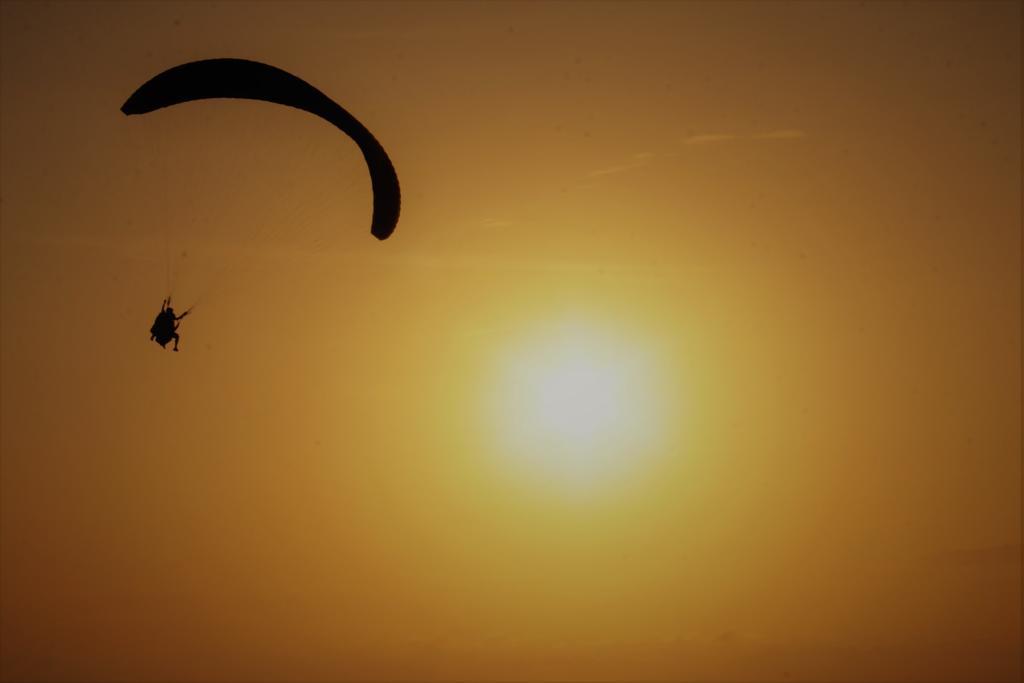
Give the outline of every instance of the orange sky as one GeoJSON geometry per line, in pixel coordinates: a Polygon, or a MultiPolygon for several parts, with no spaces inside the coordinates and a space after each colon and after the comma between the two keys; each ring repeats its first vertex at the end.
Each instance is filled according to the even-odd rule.
{"type": "Polygon", "coordinates": [[[0,397],[0,678],[5,681],[673,680],[1014,681],[1021,677],[1021,136],[1020,3],[220,3],[3,3],[0,43],[2,390],[0,397]],[[128,119],[117,108],[147,78],[179,62],[225,55],[260,60],[294,72],[339,101],[371,129],[391,155],[403,186],[403,215],[391,240],[370,237],[370,189],[364,163],[352,142],[311,115],[264,103],[205,101],[128,119]],[[577,422],[531,393],[578,371],[604,379],[583,391],[606,400],[577,422]],[[176,355],[147,341],[147,330],[170,284],[180,309],[196,303],[176,355]]]}

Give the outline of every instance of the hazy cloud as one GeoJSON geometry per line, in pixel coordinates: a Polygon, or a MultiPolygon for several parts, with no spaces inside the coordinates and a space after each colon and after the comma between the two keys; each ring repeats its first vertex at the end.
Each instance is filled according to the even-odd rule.
{"type": "Polygon", "coordinates": [[[693,135],[684,139],[684,144],[691,145],[710,144],[723,142],[737,139],[738,136],[734,134],[716,133],[693,135]]]}
{"type": "Polygon", "coordinates": [[[588,173],[588,177],[600,177],[634,169],[644,165],[637,163],[632,163],[630,164],[622,164],[594,170],[588,173]]]}
{"type": "Polygon", "coordinates": [[[683,144],[690,145],[703,145],[743,140],[789,140],[803,138],[807,135],[805,131],[798,129],[778,129],[751,135],[741,135],[729,133],[708,133],[692,135],[683,140],[683,144]]]}
{"type": "Polygon", "coordinates": [[[652,152],[641,152],[632,155],[631,160],[623,163],[592,171],[588,173],[588,177],[597,177],[609,175],[635,169],[646,165],[657,156],[652,152]]]}

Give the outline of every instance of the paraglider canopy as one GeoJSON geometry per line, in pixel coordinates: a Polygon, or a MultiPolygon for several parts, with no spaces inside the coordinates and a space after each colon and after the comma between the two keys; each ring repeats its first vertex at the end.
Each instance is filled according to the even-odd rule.
{"type": "Polygon", "coordinates": [[[186,63],[171,68],[157,75],[138,88],[120,108],[125,115],[143,114],[180,103],[213,98],[236,98],[266,101],[301,109],[324,119],[351,137],[359,147],[368,165],[373,192],[373,213],[370,232],[381,241],[389,237],[396,227],[400,211],[400,187],[395,169],[384,149],[368,129],[343,108],[320,91],[301,79],[281,69],[259,62],[233,58],[219,58],[186,63]]]}

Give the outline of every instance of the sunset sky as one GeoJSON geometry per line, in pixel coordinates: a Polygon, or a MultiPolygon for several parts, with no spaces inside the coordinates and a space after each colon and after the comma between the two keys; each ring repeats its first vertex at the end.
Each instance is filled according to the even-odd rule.
{"type": "Polygon", "coordinates": [[[0,295],[2,302],[0,428],[0,677],[2,681],[272,681],[463,680],[882,681],[1007,683],[1021,678],[1021,4],[1017,2],[798,2],[4,3],[0,7],[0,295]],[[353,141],[309,113],[261,102],[208,100],[126,118],[118,108],[139,85],[171,65],[217,56],[265,61],[307,80],[356,115],[388,150],[403,187],[402,215],[393,237],[380,243],[369,234],[372,194],[365,164],[353,141]],[[149,326],[170,291],[179,312],[193,305],[176,354],[147,340],[149,326]]]}

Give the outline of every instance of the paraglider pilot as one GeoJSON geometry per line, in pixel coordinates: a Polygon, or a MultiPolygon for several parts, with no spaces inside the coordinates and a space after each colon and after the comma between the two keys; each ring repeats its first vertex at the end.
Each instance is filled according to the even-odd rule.
{"type": "Polygon", "coordinates": [[[179,326],[177,321],[181,320],[189,314],[189,309],[179,316],[176,316],[174,310],[170,305],[171,301],[170,297],[163,300],[160,313],[156,317],[150,331],[151,335],[150,340],[155,341],[165,348],[167,343],[173,340],[174,342],[173,351],[178,352],[179,335],[176,331],[179,326]]]}

